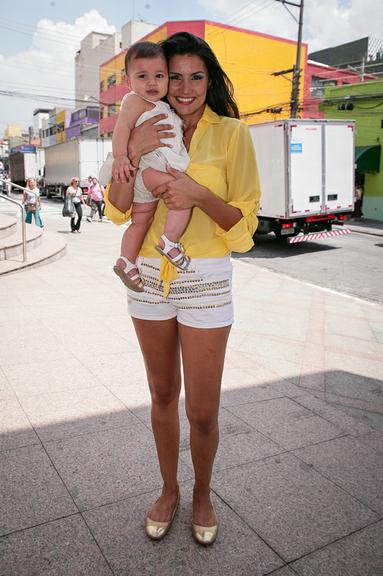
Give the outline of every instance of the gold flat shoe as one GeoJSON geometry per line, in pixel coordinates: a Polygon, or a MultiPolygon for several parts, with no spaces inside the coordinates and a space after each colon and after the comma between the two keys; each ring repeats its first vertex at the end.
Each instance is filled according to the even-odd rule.
{"type": "Polygon", "coordinates": [[[178,494],[177,501],[173,510],[172,515],[170,520],[166,522],[161,522],[153,520],[149,517],[146,518],[146,523],[145,530],[148,537],[154,540],[160,540],[165,537],[165,536],[169,531],[173,522],[175,515],[177,511],[180,500],[180,494],[178,494]]]}
{"type": "Polygon", "coordinates": [[[192,523],[192,532],[194,540],[201,545],[206,546],[213,544],[216,539],[218,531],[218,524],[210,527],[206,527],[198,525],[192,523]]]}

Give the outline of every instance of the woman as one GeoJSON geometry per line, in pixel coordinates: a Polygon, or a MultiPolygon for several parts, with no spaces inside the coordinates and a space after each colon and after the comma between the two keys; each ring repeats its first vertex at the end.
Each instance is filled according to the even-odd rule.
{"type": "Polygon", "coordinates": [[[77,214],[77,221],[75,215],[72,216],[70,221],[72,233],[80,233],[81,220],[83,215],[82,206],[82,190],[79,185],[79,179],[75,177],[71,179],[70,184],[66,191],[66,196],[72,198],[73,203],[77,214]]]}
{"type": "Polygon", "coordinates": [[[25,219],[25,223],[32,224],[32,214],[35,220],[35,224],[43,229],[43,224],[41,218],[41,209],[40,192],[36,184],[35,178],[28,178],[26,182],[26,187],[23,193],[23,202],[26,214],[25,219]]]}
{"type": "Polygon", "coordinates": [[[92,178],[92,183],[90,187],[90,193],[89,191],[90,197],[91,207],[90,216],[87,217],[87,221],[92,222],[94,216],[97,210],[99,216],[99,220],[101,223],[103,216],[102,211],[103,205],[104,189],[102,185],[101,185],[96,177],[92,178]]]}
{"type": "MultiPolygon", "coordinates": [[[[162,495],[149,509],[146,522],[146,535],[157,540],[166,535],[172,523],[179,500],[177,473],[179,446],[179,425],[178,406],[181,380],[180,367],[180,351],[182,355],[186,411],[190,426],[190,446],[195,475],[193,496],[192,534],[199,544],[211,545],[217,537],[218,522],[210,497],[210,480],[219,437],[218,420],[220,389],[226,346],[233,318],[231,295],[231,250],[248,251],[253,244],[252,237],[257,225],[259,198],[258,176],[253,146],[247,127],[238,121],[238,110],[232,95],[232,86],[208,45],[202,40],[188,33],[177,33],[162,43],[169,65],[169,81],[168,102],[184,121],[184,140],[191,162],[186,175],[169,168],[175,180],[156,189],[155,193],[160,199],[152,225],[146,237],[137,263],[145,284],[145,291],[139,294],[128,291],[129,309],[144,358],[152,400],[152,424],[163,483],[162,495]],[[188,270],[178,274],[167,260],[156,258],[155,241],[163,226],[167,208],[182,210],[192,207],[193,213],[182,240],[186,253],[192,259],[188,270]]],[[[162,138],[169,137],[169,125],[156,126],[153,118],[133,131],[128,147],[130,162],[137,167],[140,155],[159,146],[162,138]]],[[[118,183],[113,181],[106,194],[107,216],[118,224],[129,219],[129,207],[118,183]]]]}

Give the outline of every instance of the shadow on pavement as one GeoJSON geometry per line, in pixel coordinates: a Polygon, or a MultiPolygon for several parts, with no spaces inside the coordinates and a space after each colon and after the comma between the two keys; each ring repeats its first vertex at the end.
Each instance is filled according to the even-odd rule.
{"type": "Polygon", "coordinates": [[[383,570],[381,547],[383,528],[383,434],[373,428],[379,422],[369,416],[377,415],[381,423],[383,382],[344,371],[314,373],[296,386],[299,377],[246,386],[237,381],[223,387],[220,420],[221,439],[213,479],[213,497],[220,523],[219,539],[211,549],[201,549],[192,541],[190,526],[193,470],[189,448],[187,419],[181,402],[181,446],[179,468],[181,488],[181,506],[171,531],[163,542],[151,542],[145,536],[143,528],[146,510],[158,495],[161,485],[150,421],[150,408],[147,402],[135,406],[133,384],[130,390],[131,374],[121,386],[100,385],[99,381],[82,388],[63,390],[34,395],[34,391],[8,384],[4,392],[5,412],[5,431],[0,437],[0,471],[2,494],[0,529],[0,573],[6,575],[156,575],[264,575],[274,573],[279,575],[382,574],[383,570]],[[368,416],[344,413],[345,408],[368,416]],[[105,408],[112,401],[116,408],[105,408]]]}

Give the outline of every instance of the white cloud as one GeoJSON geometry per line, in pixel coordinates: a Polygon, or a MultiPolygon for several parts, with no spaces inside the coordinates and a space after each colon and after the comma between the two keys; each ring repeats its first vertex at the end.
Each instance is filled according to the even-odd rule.
{"type": "MultiPolygon", "coordinates": [[[[309,43],[309,52],[368,36],[382,38],[383,5],[381,1],[373,0],[306,0],[304,11],[304,20],[303,37],[304,41],[309,43]]],[[[232,0],[199,0],[199,4],[211,14],[211,18],[234,26],[247,28],[274,35],[293,39],[297,38],[297,24],[281,3],[274,0],[258,0],[251,2],[244,0],[236,3],[234,12],[232,0]]],[[[297,19],[298,9],[290,6],[288,7],[297,19]]]]}
{"type": "MultiPolygon", "coordinates": [[[[30,94],[46,95],[74,99],[74,61],[76,52],[80,47],[80,42],[89,32],[94,31],[105,33],[114,33],[115,29],[95,10],[91,10],[76,19],[73,24],[62,22],[55,22],[45,19],[39,21],[34,32],[30,48],[7,58],[0,55],[0,65],[1,89],[30,94]]],[[[46,101],[0,96],[0,131],[2,132],[7,124],[16,123],[20,124],[25,128],[32,124],[33,118],[33,110],[38,107],[54,107],[57,103],[48,97],[46,101]]],[[[68,101],[68,105],[74,104],[68,101]]]]}

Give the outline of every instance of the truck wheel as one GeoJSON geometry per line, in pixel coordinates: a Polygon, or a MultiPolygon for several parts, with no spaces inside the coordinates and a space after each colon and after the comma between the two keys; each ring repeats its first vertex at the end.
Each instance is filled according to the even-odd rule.
{"type": "Polygon", "coordinates": [[[52,197],[51,193],[50,192],[48,188],[46,191],[46,195],[47,199],[51,199],[52,197]]]}

